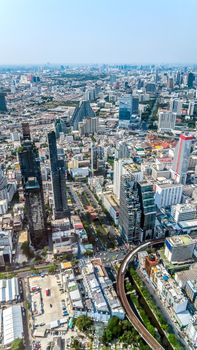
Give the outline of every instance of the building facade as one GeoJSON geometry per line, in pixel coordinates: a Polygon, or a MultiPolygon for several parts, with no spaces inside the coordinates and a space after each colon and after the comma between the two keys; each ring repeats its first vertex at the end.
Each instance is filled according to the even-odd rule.
{"type": "Polygon", "coordinates": [[[120,200],[119,226],[121,234],[124,240],[129,243],[142,241],[142,234],[140,226],[141,220],[141,211],[138,192],[137,184],[133,175],[124,175],[121,177],[120,200]]]}
{"type": "Polygon", "coordinates": [[[26,214],[28,223],[30,238],[32,244],[35,248],[39,248],[43,247],[46,243],[47,238],[46,235],[46,219],[44,205],[44,201],[42,181],[40,165],[38,151],[33,142],[29,140],[23,140],[18,152],[19,161],[20,165],[22,182],[25,200],[26,214]]]}
{"type": "Polygon", "coordinates": [[[175,154],[173,164],[174,177],[176,182],[185,184],[186,182],[187,173],[189,164],[189,160],[191,151],[191,148],[193,137],[192,135],[187,135],[181,134],[175,150],[175,154]]]}
{"type": "Polygon", "coordinates": [[[56,136],[54,131],[53,131],[48,134],[49,156],[50,156],[51,172],[51,176],[53,195],[53,211],[54,217],[55,219],[59,219],[65,217],[67,213],[67,201],[66,190],[65,169],[65,163],[63,159],[58,159],[58,156],[56,140],[56,136]]]}
{"type": "Polygon", "coordinates": [[[138,191],[141,210],[141,219],[140,226],[143,232],[143,240],[154,237],[154,232],[156,216],[156,207],[154,197],[153,185],[146,182],[139,182],[138,185],[138,191]]]}
{"type": "Polygon", "coordinates": [[[176,118],[176,113],[168,112],[170,111],[166,111],[164,112],[159,112],[159,118],[158,127],[158,131],[163,132],[167,132],[171,131],[175,128],[176,118]]]}

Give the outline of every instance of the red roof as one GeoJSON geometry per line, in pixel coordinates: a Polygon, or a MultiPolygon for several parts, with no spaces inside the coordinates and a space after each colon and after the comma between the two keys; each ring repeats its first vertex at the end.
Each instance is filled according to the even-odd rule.
{"type": "Polygon", "coordinates": [[[74,223],[74,228],[77,229],[83,229],[83,224],[81,223],[76,223],[75,225],[74,223]]]}

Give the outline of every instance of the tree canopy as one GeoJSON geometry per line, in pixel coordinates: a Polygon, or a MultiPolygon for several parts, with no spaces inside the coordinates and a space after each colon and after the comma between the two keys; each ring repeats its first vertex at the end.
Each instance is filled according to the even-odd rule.
{"type": "Polygon", "coordinates": [[[90,317],[83,315],[81,316],[79,316],[76,321],[76,325],[79,330],[85,333],[89,331],[92,327],[93,325],[93,321],[90,317]]]}
{"type": "Polygon", "coordinates": [[[14,340],[11,345],[11,350],[25,350],[24,343],[23,345],[23,340],[18,338],[14,340]]]}

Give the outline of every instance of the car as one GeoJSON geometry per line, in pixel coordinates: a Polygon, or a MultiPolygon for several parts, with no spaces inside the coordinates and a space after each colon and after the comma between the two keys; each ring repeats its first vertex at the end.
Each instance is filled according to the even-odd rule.
{"type": "Polygon", "coordinates": [[[50,296],[50,289],[48,288],[46,288],[45,292],[46,296],[50,296]]]}

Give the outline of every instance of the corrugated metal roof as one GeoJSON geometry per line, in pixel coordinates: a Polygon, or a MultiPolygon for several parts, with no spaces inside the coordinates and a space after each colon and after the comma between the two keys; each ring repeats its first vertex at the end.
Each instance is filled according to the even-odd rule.
{"type": "Polygon", "coordinates": [[[19,338],[23,338],[23,325],[21,307],[20,305],[14,305],[4,310],[3,311],[3,341],[4,345],[7,345],[14,341],[15,339],[19,338]]]}

